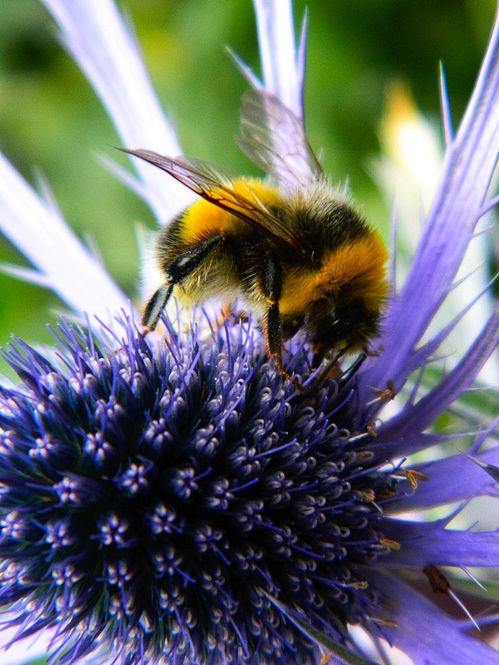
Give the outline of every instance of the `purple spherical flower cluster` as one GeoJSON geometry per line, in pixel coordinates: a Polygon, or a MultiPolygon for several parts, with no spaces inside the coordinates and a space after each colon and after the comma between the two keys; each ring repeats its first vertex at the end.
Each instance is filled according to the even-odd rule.
{"type": "MultiPolygon", "coordinates": [[[[20,342],[5,355],[22,380],[21,387],[1,389],[0,545],[2,581],[0,604],[9,605],[24,633],[57,626],[56,651],[68,663],[96,648],[111,647],[119,662],[211,663],[284,662],[313,663],[314,645],[267,597],[275,596],[292,614],[329,633],[337,642],[346,642],[346,623],[365,624],[385,615],[375,584],[368,583],[363,569],[380,562],[399,546],[388,536],[384,508],[412,493],[409,482],[378,453],[358,405],[355,373],[340,380],[307,380],[303,395],[270,364],[263,347],[245,328],[235,335],[225,331],[201,342],[194,333],[181,339],[170,329],[167,341],[156,352],[126,323],[127,342],[117,350],[106,349],[92,336],[65,324],[58,328],[62,367],[20,342]]],[[[297,345],[293,365],[298,376],[310,373],[309,358],[303,346],[297,345]]]]}
{"type": "MultiPolygon", "coordinates": [[[[372,635],[390,640],[388,628],[397,624],[400,607],[386,589],[399,575],[401,583],[415,567],[421,582],[424,566],[437,560],[427,539],[431,532],[435,548],[450,551],[442,526],[394,519],[396,514],[411,508],[420,478],[448,482],[434,471],[404,470],[393,458],[408,451],[397,428],[379,437],[371,426],[373,416],[392,395],[373,391],[368,404],[359,400],[362,372],[359,361],[341,380],[311,375],[310,358],[303,343],[295,342],[292,369],[305,382],[302,394],[275,368],[249,327],[222,330],[201,341],[196,333],[179,337],[170,327],[164,342],[153,350],[130,323],[123,322],[125,337],[117,349],[66,323],[58,326],[59,358],[51,360],[20,341],[5,356],[22,381],[19,387],[0,389],[1,579],[0,604],[8,606],[22,637],[45,628],[55,628],[52,649],[66,664],[94,651],[121,664],[160,663],[315,663],[321,655],[309,632],[314,629],[353,650],[347,626],[359,625],[372,635]]],[[[428,445],[432,440],[406,412],[413,436],[428,445]]]]}

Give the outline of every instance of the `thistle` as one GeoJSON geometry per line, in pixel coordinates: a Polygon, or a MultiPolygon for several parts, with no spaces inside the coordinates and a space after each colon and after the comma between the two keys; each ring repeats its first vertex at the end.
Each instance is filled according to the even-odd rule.
{"type": "MultiPolygon", "coordinates": [[[[3,354],[20,381],[0,387],[0,604],[9,610],[4,625],[18,628],[13,641],[45,631],[49,636],[48,652],[59,662],[75,665],[87,657],[120,665],[250,665],[391,662],[390,646],[405,652],[415,664],[498,663],[497,651],[465,631],[494,622],[494,615],[472,616],[457,591],[460,577],[441,568],[499,567],[499,532],[456,529],[450,523],[466,504],[481,494],[497,499],[499,448],[493,435],[497,419],[481,429],[465,452],[464,435],[439,435],[431,425],[465,393],[499,342],[499,306],[451,369],[434,375],[429,387],[426,373],[440,345],[457,322],[422,340],[437,310],[452,288],[453,278],[479,219],[497,200],[484,201],[498,154],[499,78],[499,37],[496,25],[468,111],[456,136],[446,122],[448,147],[443,173],[412,267],[402,288],[392,296],[375,356],[353,360],[340,377],[314,369],[307,340],[296,336],[287,347],[286,365],[303,387],[303,393],[277,369],[252,323],[220,326],[206,314],[188,328],[164,316],[165,337],[143,336],[131,316],[113,316],[126,300],[106,281],[107,307],[97,302],[95,309],[106,322],[84,326],[61,322],[54,331],[56,348],[43,353],[17,339],[3,354]],[[444,443],[430,462],[414,461],[412,455],[444,443]],[[456,601],[454,614],[437,606],[441,594],[456,601]],[[457,509],[434,513],[428,510],[458,503],[457,509]]],[[[256,3],[264,53],[265,87],[282,98],[299,118],[304,48],[288,53],[292,16],[268,3],[256,3]]],[[[88,67],[99,20],[112,21],[129,49],[131,43],[110,3],[73,5],[62,12],[60,2],[46,0],[63,28],[69,45],[101,92],[102,68],[88,67]]],[[[74,309],[81,312],[84,293],[59,283],[54,265],[31,246],[31,258],[74,309]]],[[[154,210],[163,208],[155,171],[145,169],[140,189],[154,210]]],[[[71,246],[73,260],[92,261],[67,231],[64,242],[71,246]]],[[[13,187],[25,188],[11,168],[0,164],[13,187]]],[[[17,204],[4,198],[3,205],[22,221],[17,204]]],[[[169,212],[186,205],[179,189],[169,212]]],[[[125,128],[123,137],[134,145],[145,145],[125,128]]],[[[242,63],[238,63],[254,85],[261,85],[242,63]]],[[[14,237],[15,224],[4,229],[14,237]]]]}
{"type": "MultiPolygon", "coordinates": [[[[357,377],[319,383],[310,378],[302,395],[270,364],[261,342],[256,342],[247,327],[231,334],[224,330],[201,342],[194,331],[186,338],[169,330],[168,340],[155,353],[129,323],[123,325],[126,338],[118,350],[105,349],[93,336],[62,323],[57,332],[65,366],[61,368],[19,341],[5,356],[23,381],[23,388],[2,389],[0,485],[2,582],[0,604],[9,606],[26,633],[57,625],[54,645],[63,662],[72,662],[98,647],[111,648],[119,662],[212,663],[250,662],[256,653],[262,663],[313,662],[315,649],[307,636],[268,600],[271,596],[289,608],[290,615],[330,634],[337,642],[348,642],[346,623],[360,624],[372,629],[378,619],[388,620],[370,571],[399,547],[384,511],[414,492],[400,469],[384,469],[384,455],[359,421],[357,377]]],[[[302,344],[296,345],[294,371],[306,377],[311,363],[302,344]]]]}

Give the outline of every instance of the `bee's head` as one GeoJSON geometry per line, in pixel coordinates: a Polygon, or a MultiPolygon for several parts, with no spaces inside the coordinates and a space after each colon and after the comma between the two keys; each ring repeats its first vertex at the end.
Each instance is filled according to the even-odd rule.
{"type": "Polygon", "coordinates": [[[354,351],[367,348],[369,341],[378,334],[381,315],[379,308],[375,309],[369,308],[363,299],[354,299],[340,302],[328,308],[327,313],[323,310],[321,315],[316,314],[309,322],[309,331],[312,343],[319,349],[326,350],[332,349],[354,351]]]}
{"type": "Polygon", "coordinates": [[[325,349],[352,350],[366,349],[370,340],[378,334],[382,314],[388,293],[385,264],[387,256],[386,249],[377,233],[370,231],[360,238],[356,238],[342,246],[325,254],[318,278],[318,289],[321,295],[312,305],[308,322],[308,327],[313,342],[317,347],[325,349]]]}

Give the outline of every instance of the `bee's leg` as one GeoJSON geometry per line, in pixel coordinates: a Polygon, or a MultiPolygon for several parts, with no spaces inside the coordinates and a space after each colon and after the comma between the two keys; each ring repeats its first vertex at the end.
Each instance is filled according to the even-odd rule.
{"type": "Polygon", "coordinates": [[[213,235],[189,247],[164,266],[165,283],[161,285],[146,304],[142,318],[142,325],[151,330],[155,328],[159,319],[162,310],[167,303],[172,293],[174,286],[180,283],[195,270],[209,253],[222,239],[222,235],[213,235]]]}
{"type": "Polygon", "coordinates": [[[301,383],[292,379],[292,377],[284,368],[282,360],[282,339],[281,320],[278,301],[271,298],[267,297],[268,306],[265,319],[264,334],[269,354],[274,356],[277,365],[282,375],[288,380],[292,381],[293,385],[299,392],[303,392],[304,389],[301,383]]]}
{"type": "Polygon", "coordinates": [[[167,303],[171,295],[174,285],[170,283],[164,283],[156,290],[151,298],[147,302],[143,313],[141,322],[143,326],[149,330],[153,330],[156,326],[162,310],[167,303]]]}
{"type": "MultiPolygon", "coordinates": [[[[285,371],[282,361],[282,333],[281,318],[279,308],[279,300],[281,296],[282,286],[282,270],[277,258],[270,254],[266,257],[263,272],[263,277],[262,290],[268,305],[264,321],[263,330],[269,354],[273,356],[280,371],[287,379],[291,380],[289,373],[285,371]]],[[[303,390],[300,384],[293,382],[298,389],[303,390]]]]}
{"type": "Polygon", "coordinates": [[[281,322],[279,308],[279,300],[281,295],[282,285],[282,270],[277,258],[272,254],[268,254],[265,258],[262,273],[262,280],[261,287],[268,306],[266,312],[263,322],[263,330],[269,355],[273,355],[276,359],[278,367],[282,370],[282,360],[281,356],[282,342],[281,322]]]}
{"type": "Polygon", "coordinates": [[[282,361],[282,342],[281,325],[278,301],[272,299],[268,297],[266,299],[268,306],[264,322],[264,334],[269,354],[275,357],[277,365],[282,373],[286,374],[283,368],[282,361]]]}

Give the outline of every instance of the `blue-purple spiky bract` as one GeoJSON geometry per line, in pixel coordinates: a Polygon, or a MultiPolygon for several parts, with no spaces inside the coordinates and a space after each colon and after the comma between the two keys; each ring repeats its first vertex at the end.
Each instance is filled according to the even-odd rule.
{"type": "MultiPolygon", "coordinates": [[[[378,468],[381,462],[369,448],[370,435],[353,428],[356,405],[355,375],[335,380],[310,379],[302,394],[272,366],[261,344],[243,327],[238,334],[216,331],[206,343],[194,333],[180,340],[170,329],[165,344],[155,351],[127,324],[127,342],[115,352],[103,347],[92,335],[65,324],[57,329],[62,350],[56,363],[20,342],[5,355],[22,380],[21,388],[1,388],[1,446],[0,467],[2,531],[0,546],[2,578],[0,604],[11,606],[25,635],[43,628],[57,627],[54,648],[66,663],[96,649],[115,654],[118,663],[264,663],[315,662],[311,641],[268,600],[275,596],[295,616],[344,642],[346,622],[365,624],[365,617],[379,614],[376,589],[364,578],[360,567],[390,554],[391,541],[384,538],[382,504],[401,495],[401,485],[378,468]]],[[[309,356],[299,345],[292,366],[297,375],[310,375],[309,356]]]]}

